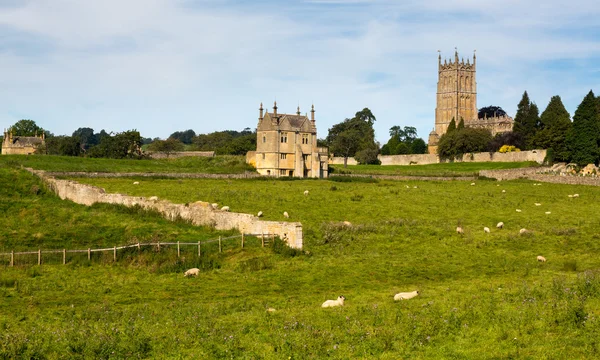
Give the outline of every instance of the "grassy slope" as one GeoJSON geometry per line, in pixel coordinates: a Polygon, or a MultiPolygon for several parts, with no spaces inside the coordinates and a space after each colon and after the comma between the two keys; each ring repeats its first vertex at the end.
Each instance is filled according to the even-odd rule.
{"type": "Polygon", "coordinates": [[[140,160],[120,159],[86,158],[59,156],[34,156],[12,155],[2,155],[0,159],[0,165],[31,167],[35,169],[51,171],[86,172],[133,172],[156,173],[240,173],[246,171],[254,171],[254,169],[245,163],[245,156],[218,156],[210,158],[206,157],[187,157],[168,159],[156,159],[140,160]]]}
{"type": "Polygon", "coordinates": [[[600,201],[600,189],[547,184],[533,187],[531,181],[505,182],[477,181],[475,187],[466,182],[411,182],[343,183],[330,181],[170,180],[148,179],[135,188],[128,179],[81,179],[104,187],[110,192],[158,196],[180,202],[203,200],[229,205],[233,211],[250,212],[264,211],[267,219],[283,220],[280,214],[288,210],[292,219],[304,223],[306,248],[314,255],[289,258],[267,254],[262,249],[230,250],[220,269],[202,273],[199,279],[184,279],[180,273],[154,273],[143,268],[95,265],[91,267],[50,266],[28,269],[3,269],[0,281],[1,312],[0,327],[6,330],[1,341],[5,351],[21,346],[27,354],[42,352],[58,356],[133,357],[137,356],[262,358],[428,358],[503,358],[512,357],[587,358],[599,356],[597,340],[600,333],[600,275],[586,270],[600,268],[597,228],[600,201]],[[322,310],[320,302],[344,294],[348,299],[345,308],[322,310]],[[419,288],[423,294],[414,300],[393,303],[392,294],[419,288]],[[329,222],[350,220],[354,227],[347,229],[329,222]],[[463,238],[453,232],[458,222],[467,230],[463,238]],[[505,221],[506,227],[502,232],[492,227],[497,221],[505,221]],[[534,260],[539,253],[550,259],[544,265],[534,260]],[[524,227],[533,231],[531,236],[516,235],[524,227]],[[493,228],[491,235],[483,234],[483,225],[493,228]],[[582,196],[576,200],[566,196],[575,191],[582,196]],[[265,307],[277,308],[276,314],[265,313],[265,307]],[[301,195],[308,188],[310,196],[301,195]]]}
{"type": "Polygon", "coordinates": [[[510,163],[494,162],[477,162],[471,163],[467,162],[463,163],[446,163],[422,165],[399,166],[361,165],[350,165],[346,168],[342,165],[332,165],[334,169],[333,174],[359,174],[382,175],[417,176],[444,176],[448,177],[461,176],[477,176],[480,170],[504,169],[540,166],[534,162],[514,162],[510,163]]]}

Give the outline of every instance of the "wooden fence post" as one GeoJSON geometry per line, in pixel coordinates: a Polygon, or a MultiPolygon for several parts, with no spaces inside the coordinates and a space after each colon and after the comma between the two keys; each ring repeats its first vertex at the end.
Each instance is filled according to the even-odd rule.
{"type": "Polygon", "coordinates": [[[137,245],[138,251],[141,251],[140,243],[138,241],[137,245]]]}
{"type": "Polygon", "coordinates": [[[14,265],[14,250],[11,251],[10,266],[13,267],[14,265]]]}
{"type": "Polygon", "coordinates": [[[157,248],[160,253],[160,241],[158,241],[157,244],[157,248]]]}
{"type": "Polygon", "coordinates": [[[198,241],[198,257],[202,256],[201,255],[201,243],[202,242],[198,241]]]}
{"type": "Polygon", "coordinates": [[[41,249],[39,249],[38,252],[38,265],[41,265],[41,249]]]}
{"type": "Polygon", "coordinates": [[[66,249],[63,249],[63,265],[67,264],[66,263],[66,249]]]}
{"type": "Polygon", "coordinates": [[[91,250],[92,249],[88,248],[88,261],[91,261],[91,250]]]}
{"type": "Polygon", "coordinates": [[[180,256],[180,243],[178,240],[177,245],[177,255],[179,259],[180,256]]]}
{"type": "Polygon", "coordinates": [[[241,240],[241,247],[243,250],[244,246],[244,233],[242,233],[241,240]]]}
{"type": "Polygon", "coordinates": [[[116,257],[117,251],[116,246],[114,246],[113,253],[113,261],[116,262],[116,257]]]}
{"type": "Polygon", "coordinates": [[[221,254],[222,250],[221,237],[221,236],[219,236],[219,251],[221,254]]]}
{"type": "Polygon", "coordinates": [[[262,247],[264,247],[264,232],[262,232],[261,237],[262,247]]]}
{"type": "Polygon", "coordinates": [[[275,234],[273,233],[272,235],[272,239],[271,246],[275,245],[274,244],[275,238],[275,234]]]}

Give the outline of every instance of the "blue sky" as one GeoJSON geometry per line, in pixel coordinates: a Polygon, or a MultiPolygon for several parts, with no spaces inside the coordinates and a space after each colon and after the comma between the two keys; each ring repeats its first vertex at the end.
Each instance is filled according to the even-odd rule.
{"type": "Polygon", "coordinates": [[[552,95],[560,95],[571,115],[590,88],[600,94],[600,7],[595,0],[528,2],[519,1],[451,0],[414,1],[370,0],[255,0],[0,0],[0,125],[4,128],[25,117],[56,134],[70,134],[80,126],[109,131],[139,130],[144,137],[166,137],[174,131],[192,129],[198,133],[256,127],[260,101],[270,108],[276,98],[280,112],[294,113],[298,104],[304,114],[314,102],[319,136],[325,138],[328,128],[368,106],[376,117],[376,135],[379,142],[386,143],[390,126],[415,126],[425,141],[434,124],[438,50],[449,59],[457,46],[460,57],[471,57],[477,49],[478,106],[500,105],[513,117],[524,89],[543,111],[552,95]]]}

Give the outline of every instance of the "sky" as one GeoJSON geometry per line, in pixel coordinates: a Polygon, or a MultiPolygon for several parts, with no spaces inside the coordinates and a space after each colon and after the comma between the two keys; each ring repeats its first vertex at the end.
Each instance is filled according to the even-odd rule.
{"type": "Polygon", "coordinates": [[[414,126],[425,140],[434,126],[438,53],[449,60],[457,47],[460,57],[472,59],[474,49],[477,55],[478,106],[499,105],[512,117],[525,89],[543,111],[552,95],[560,95],[571,116],[590,89],[600,96],[600,7],[596,0],[547,1],[427,0],[415,1],[379,0],[0,0],[0,127],[7,128],[20,119],[30,119],[56,135],[69,134],[81,127],[118,132],[137,128],[143,137],[166,138],[173,132],[192,129],[197,133],[256,128],[260,102],[270,111],[276,99],[279,113],[295,113],[298,105],[305,114],[314,103],[318,137],[325,138],[328,129],[366,107],[374,113],[377,140],[386,143],[392,126],[414,126]]]}

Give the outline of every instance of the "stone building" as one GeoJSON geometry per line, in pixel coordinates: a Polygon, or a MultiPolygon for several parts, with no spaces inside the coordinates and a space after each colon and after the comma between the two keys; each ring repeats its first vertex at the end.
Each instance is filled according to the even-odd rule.
{"type": "Polygon", "coordinates": [[[312,106],[310,120],[307,115],[301,115],[299,106],[295,115],[278,113],[277,103],[274,102],[273,112],[264,112],[262,104],[260,104],[257,131],[257,151],[247,153],[247,161],[253,164],[261,175],[279,177],[284,176],[322,178],[328,177],[328,149],[324,147],[317,147],[317,134],[314,105],[312,106]]]}
{"type": "Polygon", "coordinates": [[[2,144],[2,155],[11,154],[17,154],[26,155],[33,154],[39,146],[43,146],[45,142],[45,134],[43,133],[39,136],[36,135],[32,137],[18,136],[13,135],[12,129],[4,130],[4,136],[2,144]]]}
{"type": "Polygon", "coordinates": [[[430,154],[435,154],[437,150],[437,145],[440,137],[445,134],[450,123],[454,118],[457,125],[462,118],[466,127],[484,128],[489,130],[494,135],[505,132],[512,131],[514,120],[508,116],[478,119],[477,96],[476,67],[476,57],[475,53],[471,64],[468,58],[466,64],[463,58],[460,62],[457,50],[453,61],[445,59],[443,65],[441,59],[441,53],[438,57],[438,76],[435,121],[435,126],[428,139],[428,149],[430,154]]]}

